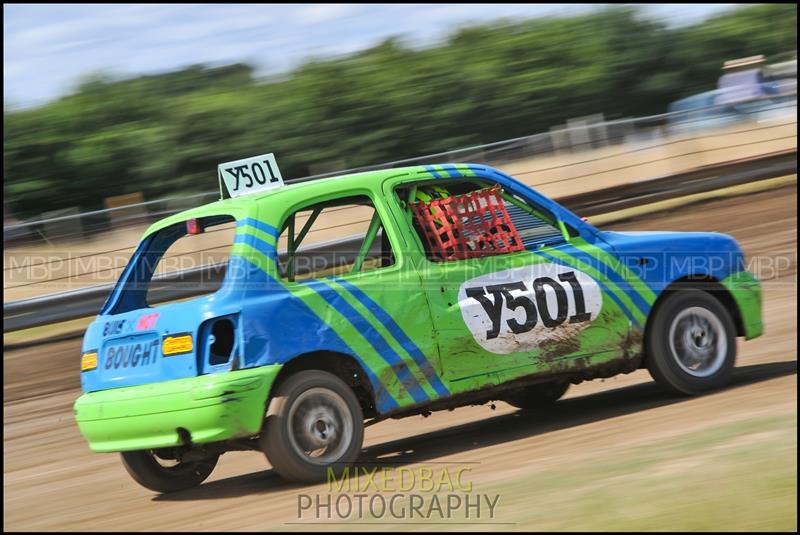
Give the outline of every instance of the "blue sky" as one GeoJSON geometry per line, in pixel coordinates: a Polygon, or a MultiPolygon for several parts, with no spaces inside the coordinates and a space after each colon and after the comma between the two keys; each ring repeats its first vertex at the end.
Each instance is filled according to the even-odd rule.
{"type": "MultiPolygon", "coordinates": [[[[243,61],[256,65],[260,74],[287,71],[310,56],[334,56],[362,49],[392,35],[403,35],[411,45],[431,45],[458,26],[498,18],[533,18],[542,16],[580,13],[596,9],[604,4],[183,4],[4,4],[4,103],[13,107],[25,107],[40,104],[69,92],[81,77],[92,72],[103,71],[123,76],[166,71],[197,63],[219,64],[243,61]]],[[[661,4],[645,6],[645,10],[674,24],[692,23],[738,4],[661,4]]]]}

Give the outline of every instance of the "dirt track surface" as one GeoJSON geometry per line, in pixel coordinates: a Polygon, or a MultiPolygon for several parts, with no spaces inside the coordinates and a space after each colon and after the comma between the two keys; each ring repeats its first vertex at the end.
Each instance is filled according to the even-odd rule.
{"type": "MultiPolygon", "coordinates": [[[[621,462],[634,452],[678,442],[689,433],[770,418],[786,418],[796,426],[796,360],[797,295],[796,274],[797,208],[796,185],[749,196],[714,201],[607,227],[614,230],[715,230],[736,236],[764,280],[765,336],[749,342],[740,341],[736,375],[730,388],[699,398],[674,398],[658,392],[646,371],[572,387],[563,401],[549,414],[532,417],[498,401],[494,412],[487,405],[381,423],[367,429],[364,462],[385,461],[412,469],[419,466],[470,466],[470,481],[476,489],[513,489],[529,481],[530,505],[515,503],[515,496],[503,497],[493,522],[507,523],[487,529],[574,529],[577,523],[541,524],[523,514],[548,493],[562,496],[565,505],[572,491],[567,480],[552,488],[543,474],[610,457],[621,462]]],[[[77,366],[80,340],[73,340],[14,351],[4,355],[4,529],[15,530],[195,530],[354,529],[354,524],[298,525],[298,494],[328,493],[327,485],[292,487],[280,481],[259,452],[232,452],[224,455],[211,478],[198,489],[160,497],[132,482],[115,454],[93,454],[79,434],[70,407],[79,394],[77,366]]],[[[615,478],[645,477],[623,462],[615,478]]],[[[686,458],[659,466],[658,470],[679,474],[686,458]]],[[[428,525],[429,529],[481,528],[464,524],[428,525]]],[[[671,529],[663,519],[654,519],[649,529],[671,529]]],[[[796,497],[796,471],[793,479],[786,491],[796,497]]],[[[404,525],[371,525],[372,529],[392,529],[404,525]]],[[[614,481],[604,480],[609,496],[613,495],[614,481]]],[[[796,441],[788,447],[796,456],[796,441]]]]}

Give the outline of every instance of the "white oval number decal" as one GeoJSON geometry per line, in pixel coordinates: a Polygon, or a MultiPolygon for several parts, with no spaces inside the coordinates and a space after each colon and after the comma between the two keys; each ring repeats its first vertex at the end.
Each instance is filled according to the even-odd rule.
{"type": "Polygon", "coordinates": [[[591,323],[599,314],[602,304],[602,293],[596,281],[584,273],[576,269],[552,263],[545,263],[498,271],[470,279],[460,286],[458,299],[463,319],[475,339],[483,348],[494,353],[505,354],[536,349],[541,342],[577,334],[591,323]]]}

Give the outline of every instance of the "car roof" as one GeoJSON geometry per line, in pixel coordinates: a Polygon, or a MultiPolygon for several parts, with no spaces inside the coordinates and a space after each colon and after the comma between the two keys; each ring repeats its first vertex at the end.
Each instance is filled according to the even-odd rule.
{"type": "Polygon", "coordinates": [[[257,210],[262,203],[281,205],[294,204],[299,199],[311,199],[335,193],[345,193],[349,190],[368,189],[377,190],[382,183],[388,179],[404,177],[411,179],[429,179],[481,177],[496,180],[506,188],[522,191],[535,202],[545,209],[553,211],[557,216],[575,226],[588,225],[573,213],[556,202],[497,169],[485,164],[457,163],[421,165],[366,171],[291,183],[283,186],[264,191],[221,200],[172,215],[151,225],[143,235],[142,240],[154,232],[175,223],[181,222],[191,218],[197,218],[225,213],[239,213],[246,217],[257,210]]]}
{"type": "MultiPolygon", "coordinates": [[[[152,224],[146,231],[142,239],[156,231],[173,224],[188,219],[202,217],[227,211],[250,210],[254,205],[265,201],[280,202],[285,198],[292,197],[299,194],[309,198],[335,191],[377,186],[387,179],[404,175],[408,176],[421,175],[425,177],[431,177],[430,170],[431,166],[424,166],[420,165],[386,169],[373,170],[289,183],[283,186],[238,197],[220,200],[174,214],[152,224]]],[[[460,166],[469,164],[447,164],[460,166]]]]}
{"type": "Polygon", "coordinates": [[[319,193],[329,192],[333,183],[338,190],[371,186],[375,186],[390,178],[404,175],[427,174],[425,166],[408,166],[397,168],[374,170],[360,172],[290,183],[285,186],[250,195],[254,199],[258,201],[277,196],[295,193],[302,188],[304,194],[313,195],[319,193]]]}

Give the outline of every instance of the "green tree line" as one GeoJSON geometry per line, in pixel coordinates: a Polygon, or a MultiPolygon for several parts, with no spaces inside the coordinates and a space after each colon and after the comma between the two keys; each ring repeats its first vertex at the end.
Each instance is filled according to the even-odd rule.
{"type": "Polygon", "coordinates": [[[366,50],[342,58],[310,60],[286,75],[258,78],[250,65],[238,64],[215,68],[199,65],[168,73],[120,80],[99,74],[83,81],[72,94],[31,110],[4,110],[4,186],[6,201],[18,217],[33,217],[43,211],[72,206],[87,210],[102,208],[104,197],[141,191],[148,199],[216,188],[216,164],[266,152],[274,152],[285,178],[304,176],[321,163],[337,162],[352,168],[541,132],[570,118],[603,112],[608,119],[662,113],[671,101],[715,87],[724,60],[758,54],[771,56],[796,49],[796,5],[773,4],[742,7],[690,26],[672,27],[631,7],[614,7],[584,15],[519,21],[499,21],[458,29],[439,45],[422,49],[408,47],[401,38],[392,38],[366,50]]]}

